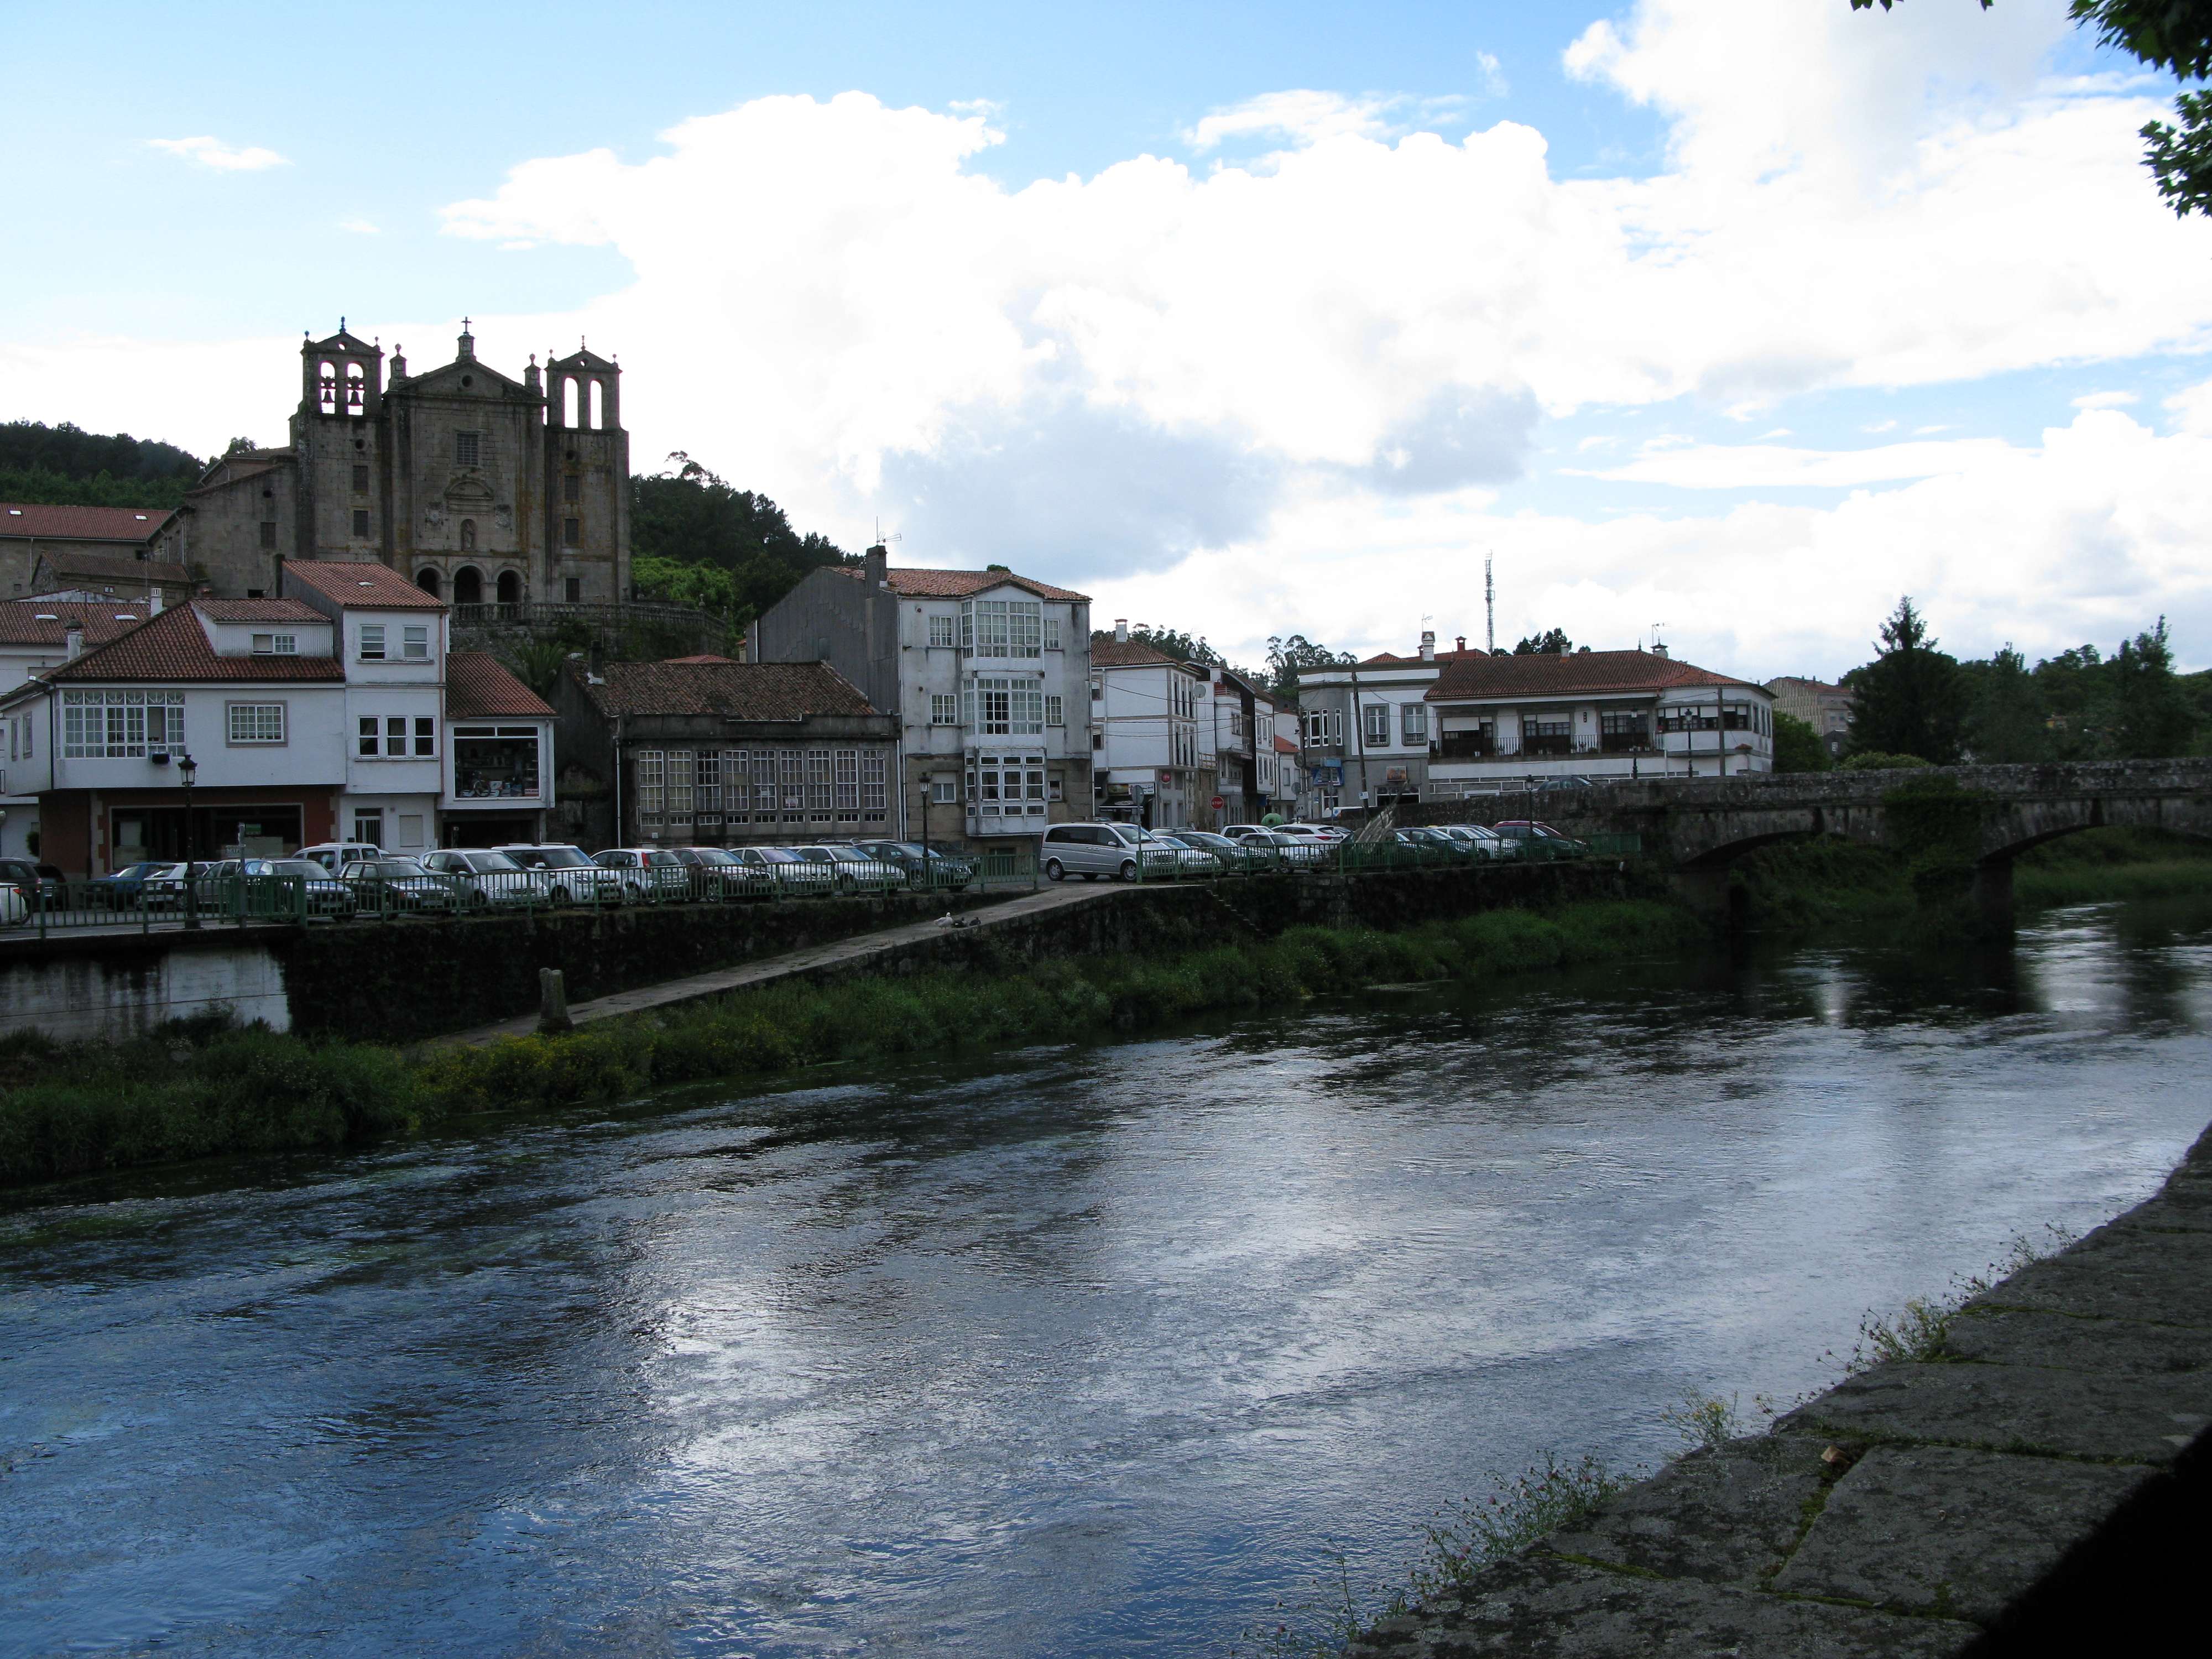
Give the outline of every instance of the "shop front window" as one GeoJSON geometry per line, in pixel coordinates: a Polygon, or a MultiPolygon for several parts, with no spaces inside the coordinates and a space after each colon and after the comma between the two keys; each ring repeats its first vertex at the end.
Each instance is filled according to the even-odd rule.
{"type": "Polygon", "coordinates": [[[541,793],[539,735],[535,727],[462,726],[453,729],[455,796],[465,799],[537,797],[541,793]]]}

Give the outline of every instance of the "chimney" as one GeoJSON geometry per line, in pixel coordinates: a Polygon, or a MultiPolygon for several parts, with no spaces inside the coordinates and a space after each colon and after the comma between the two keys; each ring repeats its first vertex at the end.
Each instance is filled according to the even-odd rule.
{"type": "Polygon", "coordinates": [[[1129,636],[1129,625],[1127,618],[1116,618],[1115,624],[1115,638],[1117,642],[1127,642],[1129,636]]]}
{"type": "Polygon", "coordinates": [[[1459,653],[1464,653],[1467,649],[1467,641],[1465,636],[1456,636],[1456,648],[1459,653]]]}
{"type": "Polygon", "coordinates": [[[1436,655],[1436,636],[1433,630],[1424,630],[1420,635],[1420,647],[1419,653],[1422,661],[1434,662],[1436,655]]]}
{"type": "Polygon", "coordinates": [[[872,592],[880,590],[887,581],[888,548],[881,542],[866,549],[864,557],[864,582],[868,590],[872,592]]]}
{"type": "Polygon", "coordinates": [[[1662,642],[1654,641],[1650,647],[1650,654],[1662,659],[1668,658],[1668,647],[1662,642]]]}
{"type": "Polygon", "coordinates": [[[84,643],[83,629],[81,623],[72,620],[65,626],[65,660],[74,661],[82,654],[84,643]]]}
{"type": "Polygon", "coordinates": [[[161,584],[149,582],[147,600],[149,618],[158,617],[164,608],[164,590],[161,584]]]}

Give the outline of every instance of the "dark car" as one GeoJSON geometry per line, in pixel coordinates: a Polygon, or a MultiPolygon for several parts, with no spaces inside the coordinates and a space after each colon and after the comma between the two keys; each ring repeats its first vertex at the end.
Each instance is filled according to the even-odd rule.
{"type": "Polygon", "coordinates": [[[28,900],[35,900],[41,908],[58,908],[64,901],[65,876],[58,867],[22,858],[0,859],[0,883],[14,886],[28,900]]]}
{"type": "Polygon", "coordinates": [[[119,910],[139,908],[145,898],[145,884],[149,877],[164,874],[173,867],[171,861],[137,861],[106,875],[94,878],[84,884],[85,900],[91,907],[119,910]]]}
{"type": "Polygon", "coordinates": [[[1512,820],[1498,823],[1492,827],[1501,838],[1517,844],[1523,859],[1550,860],[1575,859],[1588,855],[1589,849],[1588,843],[1565,835],[1541,821],[1512,820]]]}
{"type": "Polygon", "coordinates": [[[884,841],[858,842],[859,850],[875,860],[891,865],[905,872],[912,887],[962,890],[975,878],[977,869],[975,860],[933,847],[926,848],[920,844],[884,841]]]}

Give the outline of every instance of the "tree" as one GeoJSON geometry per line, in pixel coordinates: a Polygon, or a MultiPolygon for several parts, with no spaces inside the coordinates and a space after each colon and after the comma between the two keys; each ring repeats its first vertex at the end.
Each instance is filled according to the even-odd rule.
{"type": "Polygon", "coordinates": [[[1881,628],[1879,652],[1873,662],[1852,671],[1844,680],[1858,696],[1850,732],[1853,750],[1913,755],[1937,764],[1950,764],[1958,758],[1964,718],[1964,689],[1955,659],[1940,652],[1908,595],[1881,628]]]}
{"type": "Polygon", "coordinates": [[[1832,763],[1828,750],[1812,724],[1796,716],[1778,710],[1774,713],[1774,771],[1784,773],[1805,773],[1828,770],[1832,763]]]}
{"type": "MultiPolygon", "coordinates": [[[[680,451],[667,457],[673,468],[655,475],[631,477],[633,574],[647,561],[713,568],[727,575],[730,586],[724,606],[754,617],[775,604],[810,571],[824,566],[858,562],[827,538],[811,532],[802,537],[793,530],[782,509],[767,496],[734,488],[680,451]]],[[[665,584],[677,580],[661,571],[659,579],[665,584]]]]}
{"type": "Polygon", "coordinates": [[[1975,761],[1985,763],[2027,763],[2048,758],[2051,744],[2042,696],[2022,656],[2008,642],[1987,661],[1961,665],[1961,672],[1968,690],[1965,745],[1975,761]]]}
{"type": "Polygon", "coordinates": [[[1145,644],[1176,660],[1209,666],[1227,666],[1226,660],[1203,639],[1173,629],[1156,629],[1141,623],[1130,629],[1130,640],[1145,644]]]}
{"type": "Polygon", "coordinates": [[[1284,638],[1277,635],[1267,640],[1267,660],[1271,689],[1282,696],[1296,696],[1302,671],[1337,665],[1336,653],[1298,634],[1284,638]]]}
{"type": "Polygon", "coordinates": [[[2186,752],[2192,735],[2193,719],[2188,701],[2172,670],[2166,620],[2161,615],[2154,629],[2121,644],[2112,664],[2113,750],[2119,759],[2162,758],[2186,752]]]}
{"type": "Polygon", "coordinates": [[[91,434],[67,422],[51,427],[28,420],[0,423],[0,499],[27,503],[164,508],[178,505],[202,471],[202,463],[188,452],[162,442],[137,440],[126,434],[91,434]]]}
{"type": "MultiPolygon", "coordinates": [[[[2183,80],[2203,80],[2212,72],[2212,0],[2072,0],[2069,13],[2076,23],[2095,27],[2101,45],[2124,51],[2183,80]]],[[[2176,98],[2179,127],[2154,119],[2139,131],[2146,143],[2146,160],[2159,192],[2179,217],[2193,211],[2212,215],[2212,93],[2182,93],[2176,98]]],[[[1853,9],[1868,9],[1876,0],[1850,0],[1853,9]]],[[[1897,0],[1878,0],[1884,11],[1891,10],[1897,0]]],[[[1990,9],[1993,0],[1981,0],[1983,9],[1990,9]]]]}
{"type": "Polygon", "coordinates": [[[1555,627],[1540,635],[1524,637],[1514,647],[1513,654],[1569,654],[1574,648],[1563,629],[1555,627]]]}

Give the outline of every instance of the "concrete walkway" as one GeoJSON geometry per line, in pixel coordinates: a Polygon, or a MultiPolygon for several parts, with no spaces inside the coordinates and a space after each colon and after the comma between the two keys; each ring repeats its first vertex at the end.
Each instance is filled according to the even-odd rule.
{"type": "Polygon", "coordinates": [[[1382,1621],[1350,1651],[1362,1659],[1671,1659],[2189,1651],[2203,1637],[2200,1596],[2212,1480],[2212,1130],[2201,1139],[2159,1195],[1966,1304],[1929,1362],[1881,1364],[1783,1417],[1771,1432],[1692,1454],[1615,1500],[1589,1522],[1482,1571],[1464,1591],[1419,1613],[1382,1621]],[[2185,1619],[2198,1638],[2150,1639],[2164,1620],[2185,1619]]]}
{"type": "MultiPolygon", "coordinates": [[[[1055,885],[959,915],[954,922],[940,918],[854,937],[572,1005],[569,1011],[572,1022],[579,1025],[761,987],[793,975],[859,969],[915,944],[934,939],[955,926],[980,934],[1134,890],[1102,880],[1055,885]]],[[[538,1029],[538,1016],[531,1014],[431,1039],[425,1048],[482,1045],[504,1037],[528,1036],[538,1029]]]]}

